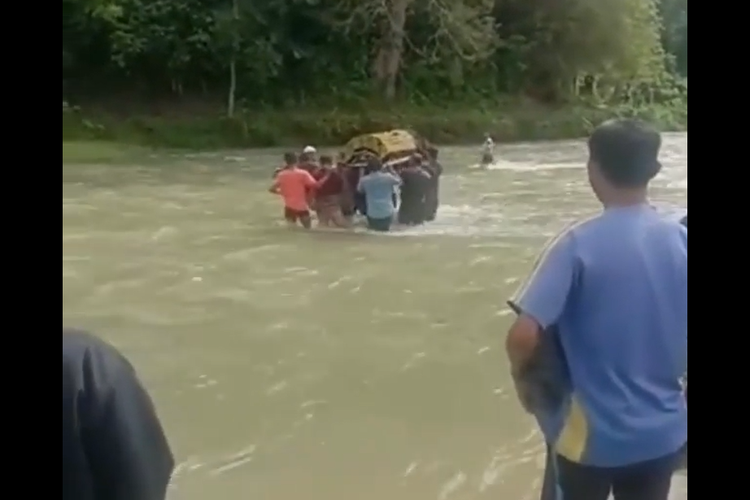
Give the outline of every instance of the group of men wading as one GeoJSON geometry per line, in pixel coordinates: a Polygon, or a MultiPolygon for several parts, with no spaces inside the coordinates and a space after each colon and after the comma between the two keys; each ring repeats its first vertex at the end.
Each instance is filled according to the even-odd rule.
{"type": "Polygon", "coordinates": [[[397,169],[383,165],[381,160],[375,157],[368,158],[365,166],[356,168],[347,166],[345,155],[340,154],[335,164],[332,157],[324,155],[318,158],[316,149],[308,145],[299,156],[294,153],[284,153],[284,165],[274,172],[274,182],[268,191],[281,195],[284,205],[284,219],[295,226],[298,222],[305,228],[312,227],[311,212],[315,211],[320,226],[345,228],[351,226],[352,218],[357,212],[366,218],[368,229],[381,232],[389,231],[395,218],[399,224],[413,226],[435,219],[439,204],[439,182],[443,170],[438,160],[438,150],[430,145],[425,151],[413,155],[397,169]]]}
{"type": "MultiPolygon", "coordinates": [[[[668,500],[673,471],[684,464],[687,441],[687,394],[681,382],[687,372],[687,217],[680,223],[663,217],[648,202],[648,185],[661,169],[658,158],[662,137],[651,127],[634,120],[614,120],[600,125],[589,138],[587,171],[591,188],[603,206],[601,213],[568,227],[549,243],[510,305],[518,315],[506,336],[506,349],[519,403],[536,418],[547,446],[548,460],[542,499],[555,500],[625,500],[668,500]]],[[[88,334],[63,329],[63,500],[164,500],[175,462],[152,404],[129,362],[115,348],[88,334]]],[[[369,228],[387,231],[394,212],[393,187],[401,186],[403,217],[414,222],[433,217],[437,200],[427,203],[429,189],[435,189],[439,170],[431,172],[416,158],[397,175],[374,160],[354,185],[365,198],[369,228]]],[[[314,167],[314,156],[287,156],[287,165],[279,171],[273,188],[284,196],[286,220],[310,221],[308,194],[314,189],[318,212],[333,204],[339,211],[354,207],[325,199],[344,192],[324,191],[336,171],[346,186],[344,170],[327,165],[327,158],[314,167]]]]}

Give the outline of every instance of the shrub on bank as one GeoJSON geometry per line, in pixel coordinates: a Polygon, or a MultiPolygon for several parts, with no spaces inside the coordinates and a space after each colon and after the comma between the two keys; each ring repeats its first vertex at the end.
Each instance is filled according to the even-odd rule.
{"type": "Polygon", "coordinates": [[[664,130],[687,130],[687,105],[680,102],[638,108],[629,106],[607,107],[579,104],[552,108],[530,101],[516,101],[511,103],[496,103],[471,107],[465,105],[445,106],[405,105],[364,107],[360,109],[324,109],[246,110],[232,118],[218,114],[171,117],[146,115],[118,118],[103,112],[92,112],[63,105],[63,140],[105,141],[156,147],[210,150],[225,148],[266,147],[313,143],[321,145],[342,144],[357,134],[397,128],[412,128],[438,144],[477,143],[487,131],[499,142],[563,139],[585,136],[596,123],[617,116],[634,116],[650,121],[664,130]]]}

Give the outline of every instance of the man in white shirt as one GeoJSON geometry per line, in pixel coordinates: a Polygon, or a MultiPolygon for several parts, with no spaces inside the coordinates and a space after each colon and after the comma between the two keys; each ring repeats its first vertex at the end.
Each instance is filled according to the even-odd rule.
{"type": "Polygon", "coordinates": [[[317,151],[315,147],[308,145],[309,146],[305,146],[302,152],[314,162],[317,162],[317,151]]]}
{"type": "Polygon", "coordinates": [[[482,149],[481,165],[484,166],[494,163],[494,142],[490,135],[487,132],[482,149]]]}

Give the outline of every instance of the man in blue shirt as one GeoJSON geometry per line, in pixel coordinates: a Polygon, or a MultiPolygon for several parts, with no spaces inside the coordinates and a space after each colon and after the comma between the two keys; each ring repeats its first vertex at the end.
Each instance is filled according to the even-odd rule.
{"type": "Polygon", "coordinates": [[[360,179],[356,191],[363,193],[366,201],[368,229],[380,232],[388,232],[391,226],[395,210],[393,198],[395,188],[401,184],[401,180],[398,176],[383,169],[382,163],[378,160],[371,160],[367,168],[369,173],[360,179]]]}
{"type": "Polygon", "coordinates": [[[560,422],[544,430],[556,458],[558,485],[566,500],[606,500],[611,492],[617,500],[667,500],[672,476],[687,438],[687,407],[680,381],[687,368],[687,227],[659,215],[647,202],[647,185],[662,168],[657,159],[662,140],[657,131],[635,120],[613,120],[600,125],[589,138],[588,176],[592,189],[605,208],[600,215],[571,226],[550,243],[514,302],[521,312],[508,333],[506,346],[519,398],[528,411],[535,411],[529,395],[534,394],[523,374],[534,358],[542,336],[556,331],[567,366],[570,390],[555,417],[546,416],[549,423],[560,422]]]}

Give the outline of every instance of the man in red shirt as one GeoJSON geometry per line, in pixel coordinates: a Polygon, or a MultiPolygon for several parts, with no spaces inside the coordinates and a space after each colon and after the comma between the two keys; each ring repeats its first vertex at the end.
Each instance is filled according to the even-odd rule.
{"type": "MultiPolygon", "coordinates": [[[[283,169],[276,174],[274,182],[269,191],[275,194],[280,194],[284,201],[284,218],[290,225],[294,225],[299,221],[304,228],[309,229],[311,225],[309,198],[316,189],[327,181],[327,176],[316,182],[312,175],[293,163],[287,163],[283,169]]],[[[285,155],[285,159],[292,157],[285,155]]]]}

